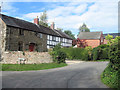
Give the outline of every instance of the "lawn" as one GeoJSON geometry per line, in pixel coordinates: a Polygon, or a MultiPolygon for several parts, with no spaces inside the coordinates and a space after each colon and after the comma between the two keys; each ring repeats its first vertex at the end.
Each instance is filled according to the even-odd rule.
{"type": "Polygon", "coordinates": [[[66,66],[68,65],[64,63],[59,64],[55,63],[44,63],[42,64],[2,64],[2,71],[25,71],[34,70],[38,70],[49,69],[61,67],[66,66]]]}

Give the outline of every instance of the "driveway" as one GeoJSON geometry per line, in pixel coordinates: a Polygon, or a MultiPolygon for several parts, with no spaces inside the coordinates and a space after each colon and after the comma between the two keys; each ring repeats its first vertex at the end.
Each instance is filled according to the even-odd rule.
{"type": "Polygon", "coordinates": [[[100,75],[105,68],[107,66],[108,62],[81,62],[83,63],[78,63],[70,64],[67,66],[60,68],[50,69],[46,70],[30,71],[16,71],[10,72],[12,71],[6,71],[2,72],[2,83],[3,88],[108,88],[102,82],[101,84],[100,75]]]}

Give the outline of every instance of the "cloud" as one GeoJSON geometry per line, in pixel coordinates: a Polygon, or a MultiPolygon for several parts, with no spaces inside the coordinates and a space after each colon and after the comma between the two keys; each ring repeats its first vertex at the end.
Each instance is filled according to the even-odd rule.
{"type": "Polygon", "coordinates": [[[42,13],[43,12],[39,12],[35,13],[30,13],[23,15],[23,18],[29,19],[33,19],[37,17],[37,16],[40,17],[40,16],[42,13]]]}
{"type": "MultiPolygon", "coordinates": [[[[48,22],[50,23],[54,21],[56,25],[56,27],[63,28],[65,30],[70,30],[75,34],[79,33],[78,32],[78,28],[84,23],[88,24],[87,25],[91,30],[92,31],[103,31],[105,33],[113,32],[117,32],[118,30],[118,12],[118,0],[110,0],[112,1],[106,0],[99,0],[101,1],[95,0],[85,0],[85,2],[81,1],[81,0],[78,2],[74,0],[73,2],[67,2],[67,6],[66,4],[61,6],[62,5],[55,6],[55,7],[51,9],[51,8],[47,10],[48,18],[48,22]]],[[[39,12],[31,12],[27,14],[24,14],[20,17],[23,18],[26,20],[32,21],[36,16],[40,16],[42,12],[41,11],[39,12]]],[[[59,0],[55,0],[57,1],[59,0]]]]}
{"type": "Polygon", "coordinates": [[[80,7],[83,7],[82,11],[86,10],[86,6],[87,6],[86,4],[80,5],[77,7],[73,7],[74,6],[74,2],[72,7],[71,10],[72,11],[65,12],[65,11],[58,8],[57,8],[53,10],[50,11],[54,13],[51,13],[49,20],[51,22],[53,20],[55,20],[57,27],[61,26],[62,28],[69,29],[73,29],[77,31],[77,30],[81,24],[81,23],[85,22],[93,31],[101,30],[99,31],[109,32],[114,28],[114,30],[110,32],[112,32],[117,31],[117,23],[118,17],[117,12],[118,14],[117,9],[117,3],[115,2],[116,3],[110,2],[94,2],[96,3],[89,7],[88,6],[88,11],[84,13],[81,15],[77,15],[77,11],[75,15],[71,15],[72,12],[74,12],[78,10],[75,8],[79,8],[78,11],[79,13],[83,13],[82,12],[80,7]],[[66,13],[71,13],[67,15],[66,13]],[[51,14],[56,13],[53,15],[51,14]],[[66,15],[61,15],[64,14],[66,15]]]}
{"type": "Polygon", "coordinates": [[[0,1],[7,2],[118,2],[120,0],[110,0],[112,1],[106,0],[0,0],[0,1]]]}
{"type": "Polygon", "coordinates": [[[11,2],[2,2],[1,4],[2,10],[3,15],[4,14],[8,14],[9,15],[17,11],[19,9],[15,7],[14,8],[12,4],[14,3],[11,2]]]}

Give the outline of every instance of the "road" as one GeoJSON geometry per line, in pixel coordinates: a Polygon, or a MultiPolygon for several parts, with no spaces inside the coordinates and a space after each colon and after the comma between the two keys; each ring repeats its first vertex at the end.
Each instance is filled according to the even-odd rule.
{"type": "Polygon", "coordinates": [[[46,70],[30,71],[6,71],[2,72],[2,83],[3,88],[109,88],[103,84],[100,79],[100,75],[105,68],[107,66],[108,62],[81,62],[83,63],[79,63],[71,64],[67,66],[60,68],[50,69],[46,70]]]}

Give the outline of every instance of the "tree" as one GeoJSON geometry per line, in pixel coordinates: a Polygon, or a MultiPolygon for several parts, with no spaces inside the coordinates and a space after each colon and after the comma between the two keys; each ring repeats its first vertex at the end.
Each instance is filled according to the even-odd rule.
{"type": "Polygon", "coordinates": [[[90,30],[84,22],[83,25],[79,27],[79,31],[82,32],[90,32],[90,30]]]}
{"type": "Polygon", "coordinates": [[[62,31],[64,29],[60,28],[58,28],[56,29],[62,31]]]}
{"type": "Polygon", "coordinates": [[[108,34],[109,35],[105,36],[105,39],[108,40],[108,43],[106,44],[110,45],[112,42],[113,36],[108,34]]]}
{"type": "Polygon", "coordinates": [[[73,39],[75,39],[74,34],[71,34],[73,33],[69,30],[65,30],[64,33],[65,33],[73,39]]]}
{"type": "Polygon", "coordinates": [[[40,21],[39,24],[44,26],[47,27],[48,27],[47,18],[47,11],[45,10],[40,17],[40,21]]]}

